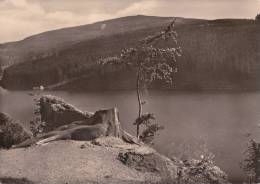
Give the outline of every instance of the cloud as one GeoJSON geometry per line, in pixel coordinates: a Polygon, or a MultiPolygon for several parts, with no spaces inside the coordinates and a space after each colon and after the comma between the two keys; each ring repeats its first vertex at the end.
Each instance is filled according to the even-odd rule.
{"type": "Polygon", "coordinates": [[[36,3],[30,3],[26,0],[5,0],[0,2],[0,23],[1,27],[0,38],[0,42],[2,42],[21,39],[28,36],[45,31],[58,28],[70,26],[76,26],[76,25],[88,23],[90,21],[84,16],[80,15],[73,12],[65,11],[59,11],[47,12],[43,7],[36,3]]]}
{"type": "Polygon", "coordinates": [[[146,15],[152,13],[154,9],[156,9],[160,7],[160,2],[157,0],[142,0],[144,1],[136,2],[132,4],[126,8],[117,12],[117,15],[120,16],[124,16],[136,14],[144,14],[146,15]]]}

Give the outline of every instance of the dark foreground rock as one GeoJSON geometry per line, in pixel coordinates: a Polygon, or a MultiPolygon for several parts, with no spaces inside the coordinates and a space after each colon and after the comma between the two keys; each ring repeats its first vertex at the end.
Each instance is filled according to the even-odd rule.
{"type": "Polygon", "coordinates": [[[17,122],[11,118],[8,114],[0,112],[0,148],[9,148],[13,145],[18,144],[24,141],[29,138],[30,138],[31,134],[30,134],[17,122]]]}
{"type": "Polygon", "coordinates": [[[23,178],[17,178],[3,177],[4,178],[0,178],[0,183],[3,184],[34,184],[33,182],[28,180],[29,179],[23,178]]]}

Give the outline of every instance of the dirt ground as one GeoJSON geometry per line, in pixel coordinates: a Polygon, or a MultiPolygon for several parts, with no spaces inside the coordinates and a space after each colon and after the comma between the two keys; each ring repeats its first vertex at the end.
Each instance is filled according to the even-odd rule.
{"type": "Polygon", "coordinates": [[[70,141],[57,141],[41,146],[35,146],[27,148],[4,150],[0,150],[0,177],[25,178],[36,183],[43,184],[51,184],[90,183],[139,183],[145,181],[153,180],[154,181],[159,178],[151,173],[143,173],[128,167],[118,160],[118,155],[122,150],[119,145],[117,146],[102,146],[91,144],[90,142],[70,141]]]}

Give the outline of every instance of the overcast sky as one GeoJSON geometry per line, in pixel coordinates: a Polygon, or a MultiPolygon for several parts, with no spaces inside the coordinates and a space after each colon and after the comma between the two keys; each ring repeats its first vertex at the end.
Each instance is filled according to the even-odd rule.
{"type": "Polygon", "coordinates": [[[142,14],[144,15],[167,16],[174,16],[211,19],[224,18],[254,18],[258,11],[260,13],[260,0],[0,0],[0,43],[3,42],[19,40],[31,35],[45,31],[65,27],[86,24],[102,20],[125,16],[142,14]]]}

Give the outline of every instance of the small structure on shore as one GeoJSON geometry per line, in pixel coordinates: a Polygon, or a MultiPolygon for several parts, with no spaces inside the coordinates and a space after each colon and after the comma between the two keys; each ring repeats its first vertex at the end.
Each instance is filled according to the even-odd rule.
{"type": "Polygon", "coordinates": [[[43,91],[45,89],[43,85],[38,86],[40,87],[33,87],[33,90],[38,90],[43,91]]]}

